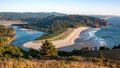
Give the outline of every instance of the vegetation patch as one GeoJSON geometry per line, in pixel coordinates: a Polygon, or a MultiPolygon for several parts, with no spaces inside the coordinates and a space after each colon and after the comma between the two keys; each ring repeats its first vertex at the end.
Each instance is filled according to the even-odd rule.
{"type": "Polygon", "coordinates": [[[15,30],[11,27],[4,26],[0,25],[0,46],[7,45],[12,41],[15,39],[15,30]]]}

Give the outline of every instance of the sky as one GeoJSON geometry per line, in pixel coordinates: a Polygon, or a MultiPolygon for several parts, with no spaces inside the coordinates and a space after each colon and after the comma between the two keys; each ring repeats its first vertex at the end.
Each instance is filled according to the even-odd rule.
{"type": "Polygon", "coordinates": [[[57,12],[71,14],[88,14],[92,15],[90,14],[101,15],[116,15],[120,16],[120,0],[0,0],[0,12],[57,12]]]}

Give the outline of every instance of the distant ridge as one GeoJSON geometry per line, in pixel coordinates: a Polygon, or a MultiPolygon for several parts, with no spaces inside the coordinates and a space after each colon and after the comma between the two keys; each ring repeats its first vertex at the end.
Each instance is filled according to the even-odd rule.
{"type": "Polygon", "coordinates": [[[52,15],[59,16],[64,16],[68,14],[59,13],[55,12],[22,12],[24,13],[16,12],[0,12],[0,20],[20,20],[26,18],[26,19],[29,18],[44,18],[52,15]]]}

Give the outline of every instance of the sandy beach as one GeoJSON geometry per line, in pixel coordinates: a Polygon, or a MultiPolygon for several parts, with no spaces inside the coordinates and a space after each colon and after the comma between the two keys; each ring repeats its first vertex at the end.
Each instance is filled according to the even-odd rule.
{"type": "MultiPolygon", "coordinates": [[[[82,46],[85,44],[83,43],[79,43],[79,39],[76,43],[76,40],[80,38],[80,33],[85,30],[89,29],[89,27],[81,27],[74,29],[74,30],[66,39],[62,40],[52,41],[53,45],[56,45],[54,46],[60,50],[67,50],[68,52],[69,48],[76,49],[80,49],[84,47],[88,47],[89,45],[82,46]],[[77,48],[76,46],[77,44],[77,48]]],[[[31,41],[26,43],[22,46],[26,48],[30,48],[37,49],[38,50],[42,44],[43,43],[36,43],[33,41],[31,41]]]]}

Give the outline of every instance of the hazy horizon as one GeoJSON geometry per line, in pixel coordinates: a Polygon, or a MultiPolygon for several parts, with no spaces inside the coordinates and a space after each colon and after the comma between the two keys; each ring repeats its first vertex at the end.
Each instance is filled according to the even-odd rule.
{"type": "Polygon", "coordinates": [[[45,1],[41,0],[1,0],[0,5],[0,12],[56,12],[68,14],[74,14],[89,15],[115,15],[120,16],[120,7],[119,9],[120,5],[120,0],[98,0],[100,1],[96,0],[72,0],[66,1],[68,0],[43,0],[45,1]]]}

